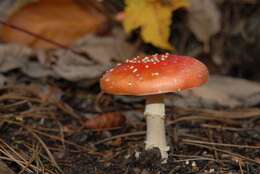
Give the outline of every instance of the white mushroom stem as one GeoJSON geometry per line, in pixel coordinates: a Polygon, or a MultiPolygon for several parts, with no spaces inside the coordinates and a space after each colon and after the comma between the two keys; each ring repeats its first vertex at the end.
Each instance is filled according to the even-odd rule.
{"type": "Polygon", "coordinates": [[[144,114],[146,118],[147,130],[146,134],[145,149],[150,149],[156,147],[160,149],[162,159],[164,159],[164,161],[167,161],[168,157],[169,146],[167,146],[166,136],[165,129],[165,111],[164,96],[162,95],[154,95],[150,96],[146,96],[146,102],[144,114]]]}

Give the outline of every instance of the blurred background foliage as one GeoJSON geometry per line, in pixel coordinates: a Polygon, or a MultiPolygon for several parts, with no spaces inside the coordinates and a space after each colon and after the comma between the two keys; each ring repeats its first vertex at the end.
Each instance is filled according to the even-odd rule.
{"type": "MultiPolygon", "coordinates": [[[[260,3],[256,0],[144,0],[137,1],[129,0],[109,0],[105,1],[85,0],[10,0],[10,1],[0,1],[0,11],[1,19],[7,22],[26,30],[65,45],[70,45],[84,36],[93,33],[100,35],[109,35],[114,27],[124,28],[127,42],[133,44],[138,43],[138,50],[145,53],[169,52],[189,55],[197,57],[203,61],[209,66],[211,73],[227,75],[260,81],[260,73],[258,70],[260,63],[259,54],[260,56],[260,3]]],[[[57,47],[57,45],[48,43],[17,30],[4,25],[1,31],[1,37],[3,41],[21,43],[37,49],[51,49],[57,47]]]]}

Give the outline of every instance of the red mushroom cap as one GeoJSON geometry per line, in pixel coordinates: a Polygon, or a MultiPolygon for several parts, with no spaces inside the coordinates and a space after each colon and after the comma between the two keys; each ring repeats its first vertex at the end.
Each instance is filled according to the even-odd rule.
{"type": "Polygon", "coordinates": [[[103,76],[100,81],[101,88],[104,92],[112,94],[123,95],[132,95],[139,96],[174,92],[195,87],[199,86],[207,82],[208,78],[208,70],[206,66],[202,63],[196,59],[191,57],[185,56],[174,55],[166,53],[161,55],[156,54],[151,56],[140,57],[138,56],[130,60],[126,60],[124,63],[120,64],[106,72],[103,76]]]}

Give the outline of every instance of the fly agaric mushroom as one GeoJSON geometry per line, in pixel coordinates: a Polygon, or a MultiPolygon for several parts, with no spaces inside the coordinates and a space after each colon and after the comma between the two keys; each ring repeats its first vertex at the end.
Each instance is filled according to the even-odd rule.
{"type": "Polygon", "coordinates": [[[165,114],[164,93],[176,92],[187,89],[199,86],[208,81],[208,70],[206,66],[195,58],[184,56],[174,55],[166,53],[161,55],[156,54],[150,56],[140,57],[138,56],[132,59],[128,60],[121,64],[119,64],[114,68],[111,69],[104,74],[100,81],[101,88],[104,92],[117,95],[122,95],[145,96],[146,102],[144,114],[146,118],[147,126],[145,146],[145,150],[157,147],[161,151],[161,157],[167,161],[169,146],[167,146],[165,130],[165,114]]]}

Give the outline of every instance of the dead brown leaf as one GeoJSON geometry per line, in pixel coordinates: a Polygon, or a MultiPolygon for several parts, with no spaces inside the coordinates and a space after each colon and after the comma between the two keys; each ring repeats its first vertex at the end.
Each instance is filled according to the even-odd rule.
{"type": "Polygon", "coordinates": [[[51,66],[54,72],[59,76],[67,80],[72,81],[78,81],[82,80],[91,79],[95,80],[96,78],[100,77],[103,72],[110,66],[108,65],[104,65],[96,63],[93,59],[87,59],[81,56],[75,54],[69,51],[63,50],[57,50],[57,51],[54,56],[58,57],[57,58],[56,62],[51,66]]]}
{"type": "Polygon", "coordinates": [[[9,44],[11,45],[0,45],[0,72],[6,72],[20,67],[25,65],[27,63],[26,60],[28,58],[32,56],[33,55],[33,51],[31,49],[24,46],[20,46],[13,44],[9,44]]]}
{"type": "Polygon", "coordinates": [[[96,82],[103,72],[112,66],[117,62],[120,62],[127,58],[142,54],[138,49],[138,43],[134,44],[126,42],[126,36],[122,29],[115,28],[110,35],[102,36],[98,36],[91,34],[81,39],[73,45],[73,48],[84,55],[84,57],[69,50],[60,49],[54,50],[34,50],[26,46],[13,44],[6,44],[0,45],[0,72],[5,73],[15,69],[20,69],[25,74],[31,77],[35,78],[52,77],[65,79],[69,81],[81,81],[81,85],[88,86],[96,82]]]}
{"type": "Polygon", "coordinates": [[[117,127],[120,127],[124,125],[126,120],[125,116],[121,113],[117,112],[110,112],[112,113],[108,113],[96,116],[93,118],[89,119],[85,121],[84,126],[89,129],[96,129],[100,130],[109,129],[117,127]]]}
{"type": "Polygon", "coordinates": [[[219,9],[218,9],[214,0],[190,0],[191,4],[191,6],[189,10],[188,21],[189,27],[193,33],[194,33],[198,40],[199,40],[204,43],[204,47],[206,52],[209,51],[209,42],[211,37],[220,31],[221,24],[220,19],[220,14],[219,9]]]}
{"type": "Polygon", "coordinates": [[[121,146],[123,142],[123,139],[122,138],[118,138],[112,141],[107,143],[108,144],[112,146],[121,146]]]}
{"type": "Polygon", "coordinates": [[[243,79],[229,77],[223,76],[211,75],[210,79],[206,85],[179,93],[180,98],[173,96],[169,96],[166,100],[167,105],[186,107],[199,107],[214,108],[217,106],[228,108],[244,107],[257,106],[260,102],[260,83],[255,82],[243,79]]]}
{"type": "MultiPolygon", "coordinates": [[[[28,4],[19,10],[9,17],[8,22],[19,27],[42,36],[48,39],[51,39],[57,42],[65,45],[69,45],[77,39],[86,34],[97,31],[99,28],[106,20],[105,16],[100,13],[92,7],[90,7],[87,10],[82,8],[73,0],[41,0],[34,3],[28,4]]],[[[12,42],[24,44],[28,45],[35,48],[53,48],[53,45],[29,35],[12,29],[4,25],[1,35],[2,39],[7,42],[12,42]]]]}
{"type": "Polygon", "coordinates": [[[79,50],[86,53],[92,58],[99,63],[104,64],[108,64],[112,62],[112,60],[121,61],[122,61],[127,58],[134,57],[134,56],[142,54],[138,49],[139,43],[128,43],[126,40],[126,35],[124,31],[121,28],[115,27],[112,31],[110,35],[100,37],[92,34],[85,37],[79,40],[78,45],[79,43],[79,50]]]}

